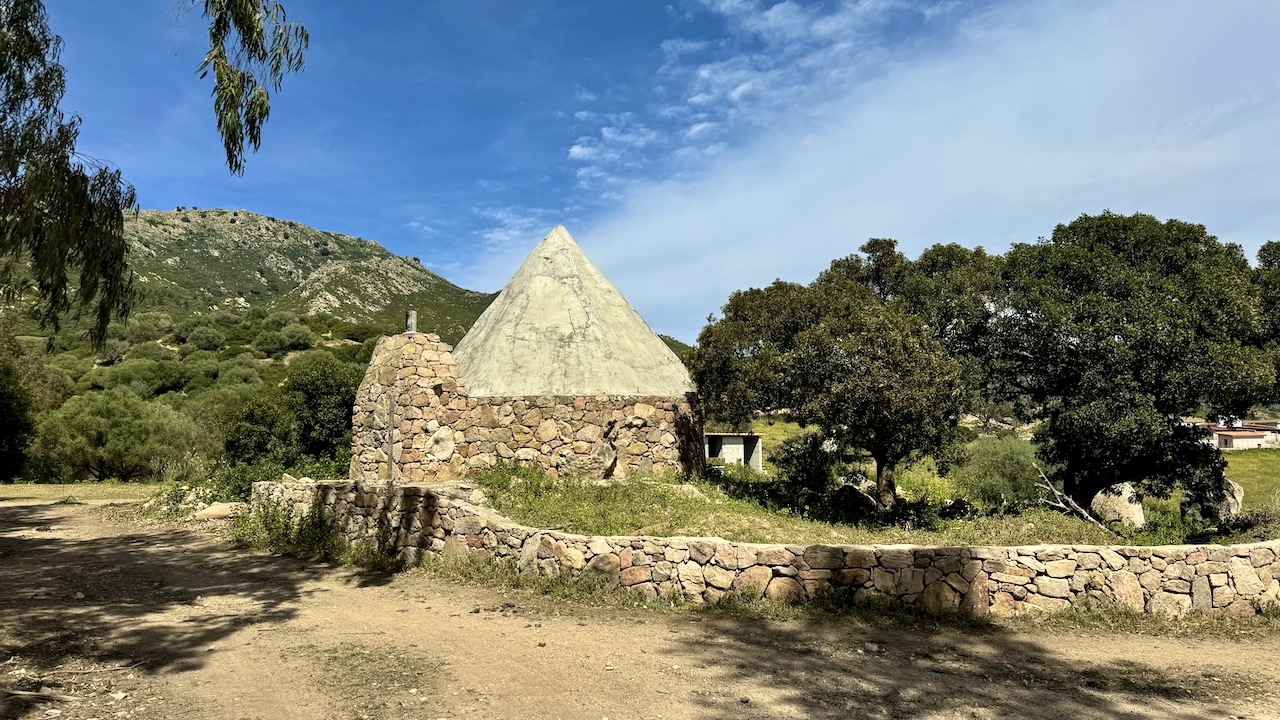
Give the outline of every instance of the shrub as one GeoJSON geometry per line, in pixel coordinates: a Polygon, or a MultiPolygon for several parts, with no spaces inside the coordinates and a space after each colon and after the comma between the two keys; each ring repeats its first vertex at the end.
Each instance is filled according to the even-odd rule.
{"type": "Polygon", "coordinates": [[[295,313],[284,311],[276,311],[267,316],[262,322],[263,327],[269,330],[279,331],[290,325],[294,324],[298,322],[298,317],[295,313]]]}
{"type": "Polygon", "coordinates": [[[994,512],[1006,512],[1036,500],[1040,496],[1035,484],[1038,478],[1034,445],[1012,434],[993,437],[982,437],[969,445],[969,458],[965,463],[954,468],[951,475],[965,497],[983,510],[994,512]]]}
{"type": "Polygon", "coordinates": [[[826,448],[823,437],[819,433],[808,432],[784,441],[773,457],[773,462],[779,469],[782,481],[797,491],[807,491],[820,494],[825,493],[834,479],[835,471],[839,458],[826,448]]]}
{"type": "Polygon", "coordinates": [[[284,338],[288,350],[303,350],[311,348],[315,342],[315,336],[311,329],[307,326],[299,323],[295,323],[287,326],[281,330],[281,334],[284,338]]]}
{"type": "Polygon", "coordinates": [[[196,430],[194,423],[184,415],[162,404],[145,402],[131,393],[116,390],[89,392],[72,398],[40,421],[32,454],[42,478],[73,480],[88,478],[96,480],[116,479],[124,481],[159,479],[164,465],[186,455],[195,444],[196,430]]]}
{"type": "Polygon", "coordinates": [[[172,361],[178,359],[178,354],[154,341],[144,341],[132,346],[125,356],[126,360],[172,361]]]}
{"type": "Polygon", "coordinates": [[[98,356],[103,365],[109,365],[119,362],[130,349],[130,343],[126,340],[119,338],[110,338],[105,343],[98,356]]]}
{"type": "Polygon", "coordinates": [[[207,325],[202,325],[196,327],[187,334],[186,342],[195,349],[215,352],[220,350],[226,346],[225,338],[222,333],[207,325]]]}
{"type": "Polygon", "coordinates": [[[253,343],[254,348],[262,352],[272,356],[279,356],[288,350],[288,340],[280,331],[274,330],[268,330],[260,333],[254,338],[253,343]]]}
{"type": "Polygon", "coordinates": [[[294,412],[294,398],[274,387],[267,387],[256,393],[236,411],[230,414],[223,429],[227,457],[232,458],[236,461],[250,464],[268,460],[284,465],[292,465],[300,455],[298,422],[294,412]]]}
{"type": "Polygon", "coordinates": [[[323,508],[319,503],[314,503],[306,515],[296,519],[273,505],[258,505],[249,513],[236,516],[232,522],[232,533],[237,540],[248,546],[306,560],[325,561],[336,560],[343,550],[341,539],[332,522],[324,515],[323,508]]]}

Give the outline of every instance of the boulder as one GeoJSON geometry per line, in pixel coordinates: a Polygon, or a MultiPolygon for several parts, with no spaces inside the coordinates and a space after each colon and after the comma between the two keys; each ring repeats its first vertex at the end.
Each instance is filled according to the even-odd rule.
{"type": "Polygon", "coordinates": [[[1106,488],[1095,495],[1090,504],[1090,511],[1106,524],[1116,523],[1126,527],[1141,530],[1145,525],[1145,517],[1141,501],[1130,483],[1119,483],[1106,488]]]}
{"type": "Polygon", "coordinates": [[[1244,490],[1238,483],[1224,479],[1224,483],[1216,498],[1202,493],[1184,492],[1181,504],[1181,510],[1184,517],[1215,525],[1232,523],[1239,518],[1243,502],[1244,490]]]}

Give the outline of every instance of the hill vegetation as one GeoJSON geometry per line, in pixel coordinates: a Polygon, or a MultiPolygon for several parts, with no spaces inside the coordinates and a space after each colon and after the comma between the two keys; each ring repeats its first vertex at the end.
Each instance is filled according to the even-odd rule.
{"type": "Polygon", "coordinates": [[[343,322],[400,329],[406,310],[417,310],[420,328],[438,333],[447,342],[457,342],[495,296],[460,288],[424,267],[419,259],[396,256],[374,241],[318,230],[294,221],[281,220],[241,210],[181,208],[174,211],[142,211],[126,220],[125,235],[130,245],[130,261],[141,296],[140,310],[157,309],[178,317],[205,315],[215,311],[255,308],[329,318],[343,322]]]}

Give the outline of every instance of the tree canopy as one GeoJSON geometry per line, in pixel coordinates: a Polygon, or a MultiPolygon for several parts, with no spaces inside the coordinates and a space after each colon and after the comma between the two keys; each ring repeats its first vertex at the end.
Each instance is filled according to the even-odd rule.
{"type": "Polygon", "coordinates": [[[1209,235],[1203,226],[1174,220],[1163,222],[1144,214],[1124,216],[1107,212],[1058,226],[1048,240],[1016,246],[1007,254],[1008,297],[995,325],[1000,344],[1000,373],[1014,391],[1026,393],[1040,406],[1044,420],[1041,455],[1055,466],[1067,492],[1083,502],[1115,482],[1135,481],[1152,493],[1167,495],[1174,486],[1214,488],[1222,485],[1221,453],[1202,442],[1203,432],[1181,425],[1180,417],[1205,408],[1213,415],[1241,417],[1275,385],[1275,367],[1261,347],[1263,329],[1258,292],[1241,249],[1209,235]]]}
{"type": "Polygon", "coordinates": [[[876,461],[877,503],[886,510],[895,504],[894,469],[919,453],[940,452],[971,397],[971,377],[963,362],[949,355],[922,318],[907,311],[897,295],[907,264],[890,241],[873,240],[863,247],[865,255],[840,259],[808,287],[779,281],[766,288],[735,292],[723,309],[723,316],[704,327],[689,363],[705,411],[712,418],[741,425],[758,412],[788,410],[799,422],[817,427],[823,440],[836,448],[865,450],[876,461]]]}

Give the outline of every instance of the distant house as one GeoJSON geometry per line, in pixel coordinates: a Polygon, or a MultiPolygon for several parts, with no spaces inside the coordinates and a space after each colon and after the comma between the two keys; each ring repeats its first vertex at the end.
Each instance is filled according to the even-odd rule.
{"type": "Polygon", "coordinates": [[[1210,422],[1202,418],[1185,417],[1180,419],[1185,426],[1205,428],[1209,433],[1203,441],[1224,451],[1280,446],[1280,422],[1268,420],[1257,420],[1235,421],[1230,427],[1210,422]]]}
{"type": "Polygon", "coordinates": [[[707,460],[719,460],[726,464],[734,464],[745,465],[759,471],[763,471],[763,451],[761,438],[751,433],[730,433],[708,432],[704,434],[704,446],[707,460]]]}

